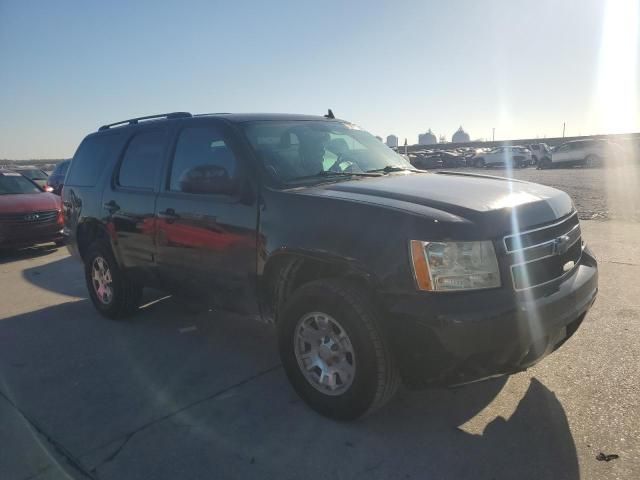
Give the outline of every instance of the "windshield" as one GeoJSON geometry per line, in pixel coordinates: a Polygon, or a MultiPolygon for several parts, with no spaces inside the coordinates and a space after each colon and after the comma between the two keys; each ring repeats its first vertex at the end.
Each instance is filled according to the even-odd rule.
{"type": "Polygon", "coordinates": [[[346,177],[376,171],[400,169],[413,169],[412,165],[404,158],[393,151],[372,135],[350,124],[330,121],[266,121],[246,123],[243,127],[247,138],[267,171],[276,179],[286,183],[315,177],[321,178],[333,175],[346,177]]]}
{"type": "Polygon", "coordinates": [[[22,169],[18,172],[29,178],[35,180],[43,180],[47,179],[47,175],[42,171],[38,169],[22,169]]]}
{"type": "Polygon", "coordinates": [[[23,194],[42,193],[42,191],[34,184],[18,173],[7,173],[3,174],[0,174],[0,195],[23,194]]]}

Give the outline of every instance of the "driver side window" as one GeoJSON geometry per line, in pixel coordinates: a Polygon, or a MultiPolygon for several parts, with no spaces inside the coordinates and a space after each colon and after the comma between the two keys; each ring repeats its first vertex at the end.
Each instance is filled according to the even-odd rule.
{"type": "Polygon", "coordinates": [[[203,194],[232,194],[235,179],[237,175],[236,160],[234,154],[217,128],[210,126],[202,127],[186,127],[181,131],[176,145],[169,182],[169,190],[176,192],[203,194]]]}
{"type": "MultiPolygon", "coordinates": [[[[325,151],[323,165],[323,169],[326,170],[330,169],[338,159],[342,160],[344,157],[345,162],[353,162],[355,155],[349,155],[352,154],[356,154],[360,151],[366,151],[366,147],[350,136],[331,133],[328,141],[325,147],[325,151]]],[[[335,166],[340,168],[340,165],[335,166]]]]}

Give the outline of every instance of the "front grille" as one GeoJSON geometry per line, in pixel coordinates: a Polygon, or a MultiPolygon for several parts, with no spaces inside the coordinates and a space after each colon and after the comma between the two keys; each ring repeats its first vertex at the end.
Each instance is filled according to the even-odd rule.
{"type": "Polygon", "coordinates": [[[0,225],[7,226],[41,225],[45,224],[54,223],[57,221],[58,215],[58,210],[49,210],[51,211],[46,211],[23,213],[0,214],[0,225]]]}
{"type": "Polygon", "coordinates": [[[520,290],[536,287],[550,282],[570,272],[578,264],[581,257],[582,249],[581,232],[576,212],[569,217],[559,222],[543,227],[522,232],[504,237],[504,244],[509,260],[514,288],[520,290]]]}

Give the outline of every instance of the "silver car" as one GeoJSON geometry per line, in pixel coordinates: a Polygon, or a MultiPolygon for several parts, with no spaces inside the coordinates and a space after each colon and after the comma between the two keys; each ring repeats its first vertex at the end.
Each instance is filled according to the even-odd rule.
{"type": "Polygon", "coordinates": [[[561,167],[579,165],[590,167],[602,164],[605,159],[614,157],[619,155],[619,147],[605,140],[580,140],[570,141],[553,148],[550,153],[539,162],[539,168],[546,168],[561,167]]]}

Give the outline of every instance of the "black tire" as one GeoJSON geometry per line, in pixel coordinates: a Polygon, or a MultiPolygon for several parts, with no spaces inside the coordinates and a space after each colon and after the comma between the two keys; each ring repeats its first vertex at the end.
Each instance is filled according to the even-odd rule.
{"type": "Polygon", "coordinates": [[[475,168],[484,168],[485,166],[485,162],[484,158],[479,158],[474,161],[475,168]]]}
{"type": "Polygon", "coordinates": [[[278,322],[278,339],[280,356],[286,373],[292,385],[301,398],[312,408],[322,415],[338,420],[352,420],[375,411],[383,406],[393,397],[400,383],[400,378],[390,346],[384,333],[371,298],[364,290],[352,282],[341,279],[330,279],[311,282],[299,288],[287,303],[278,322]],[[310,312],[322,312],[338,320],[348,336],[353,348],[355,371],[352,382],[343,393],[330,395],[322,392],[305,377],[296,357],[294,342],[299,327],[298,323],[310,312]]]}
{"type": "Polygon", "coordinates": [[[552,164],[551,160],[547,157],[543,157],[538,164],[538,169],[546,169],[551,168],[552,164]]]}
{"type": "Polygon", "coordinates": [[[137,311],[142,293],[142,287],[129,279],[125,273],[121,271],[116,261],[112,251],[109,245],[102,241],[97,241],[90,245],[84,258],[85,278],[89,295],[96,309],[104,316],[111,319],[117,319],[126,317],[137,311]],[[112,297],[110,301],[106,302],[99,298],[92,277],[94,263],[100,256],[108,267],[111,275],[112,297]]]}

